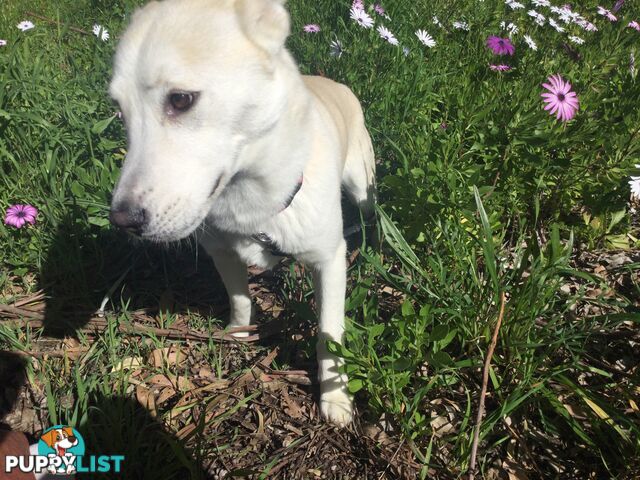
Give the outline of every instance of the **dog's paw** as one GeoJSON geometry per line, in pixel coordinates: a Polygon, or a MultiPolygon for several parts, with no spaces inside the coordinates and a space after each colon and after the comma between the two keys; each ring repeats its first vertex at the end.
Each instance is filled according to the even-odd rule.
{"type": "Polygon", "coordinates": [[[353,405],[351,397],[345,391],[338,389],[329,392],[321,393],[320,406],[321,414],[326,420],[341,427],[345,426],[351,422],[353,417],[353,405]]]}
{"type": "MultiPolygon", "coordinates": [[[[230,332],[229,334],[234,337],[237,338],[245,338],[249,336],[250,334],[250,332],[246,331],[239,331],[235,332],[230,332]]],[[[229,325],[229,328],[234,328],[234,326],[235,325],[229,325]]],[[[238,327],[237,324],[235,327],[238,327]]]]}

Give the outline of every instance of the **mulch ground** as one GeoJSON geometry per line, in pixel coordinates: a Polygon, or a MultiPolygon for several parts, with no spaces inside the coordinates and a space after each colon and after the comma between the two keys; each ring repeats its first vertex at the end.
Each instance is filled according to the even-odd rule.
{"type": "MultiPolygon", "coordinates": [[[[154,350],[144,358],[125,358],[112,369],[128,370],[130,386],[127,394],[162,425],[163,430],[185,446],[207,478],[267,478],[417,479],[421,468],[409,443],[386,422],[376,419],[368,421],[360,414],[349,428],[339,429],[322,422],[317,407],[314,360],[299,354],[310,346],[300,339],[314,334],[313,324],[289,324],[274,286],[276,279],[255,271],[251,286],[264,322],[259,329],[253,327],[243,345],[221,330],[212,332],[189,328],[187,314],[178,314],[178,322],[164,328],[153,311],[142,309],[133,311],[129,322],[121,321],[116,327],[126,342],[138,342],[146,335],[154,335],[179,342],[165,342],[166,347],[154,350]],[[221,370],[213,372],[202,344],[212,338],[220,344],[221,370]],[[282,348],[293,349],[285,354],[287,360],[300,358],[292,363],[295,369],[272,369],[274,359],[282,359],[282,348]],[[173,373],[157,374],[160,366],[173,373]],[[284,336],[291,342],[273,341],[284,336]]],[[[38,368],[48,361],[82,361],[88,349],[71,336],[60,338],[43,336],[34,342],[32,350],[0,359],[0,383],[6,387],[0,391],[0,421],[35,438],[48,425],[46,394],[40,386],[28,384],[18,372],[25,358],[30,358],[38,368]]],[[[576,266],[605,280],[613,291],[632,298],[639,284],[638,270],[625,267],[640,260],[639,253],[617,252],[583,252],[574,259],[576,266]]],[[[0,307],[0,321],[36,328],[45,325],[46,294],[40,292],[0,307]]],[[[106,318],[90,312],[81,329],[91,339],[97,339],[109,326],[106,318]]],[[[586,292],[587,301],[577,307],[576,316],[606,314],[590,297],[596,299],[607,293],[598,289],[586,292]]],[[[180,292],[173,292],[160,302],[181,303],[180,292]]],[[[581,286],[577,279],[562,287],[568,295],[581,286]]],[[[602,364],[613,370],[616,366],[603,355],[602,364]]],[[[180,311],[197,311],[202,305],[186,308],[182,305],[180,311]]],[[[440,470],[436,478],[448,478],[440,470]]],[[[212,309],[225,310],[222,303],[212,309]]],[[[69,406],[73,405],[74,398],[68,398],[69,406]]]]}

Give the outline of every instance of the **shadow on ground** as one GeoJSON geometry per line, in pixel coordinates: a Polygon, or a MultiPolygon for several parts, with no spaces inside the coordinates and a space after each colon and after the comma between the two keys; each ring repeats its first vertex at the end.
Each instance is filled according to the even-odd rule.
{"type": "Polygon", "coordinates": [[[112,311],[131,310],[144,309],[153,315],[161,309],[177,313],[197,311],[206,315],[219,313],[226,304],[225,293],[211,260],[191,244],[166,247],[138,241],[123,233],[112,229],[102,229],[80,224],[73,219],[83,217],[70,214],[60,225],[41,269],[40,288],[46,293],[46,303],[43,322],[45,335],[59,338],[76,335],[95,315],[104,297],[112,290],[105,310],[112,311]]]}

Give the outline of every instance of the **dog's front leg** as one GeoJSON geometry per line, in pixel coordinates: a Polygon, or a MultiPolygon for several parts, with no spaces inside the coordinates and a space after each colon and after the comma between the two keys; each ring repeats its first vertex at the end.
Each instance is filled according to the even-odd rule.
{"type": "Polygon", "coordinates": [[[322,415],[330,421],[339,425],[345,425],[351,421],[353,409],[352,400],[348,392],[346,374],[342,374],[337,370],[344,364],[343,360],[327,351],[327,340],[331,340],[341,343],[343,339],[344,327],[344,311],[346,280],[346,244],[342,238],[340,244],[335,253],[334,257],[328,261],[320,263],[314,265],[314,283],[316,294],[316,301],[319,308],[319,331],[317,347],[317,353],[319,368],[318,373],[321,393],[320,406],[322,415]]]}
{"type": "MultiPolygon", "coordinates": [[[[229,298],[230,310],[230,327],[244,327],[250,324],[252,309],[252,304],[248,285],[247,268],[244,262],[233,252],[225,250],[213,249],[206,249],[212,258],[225,286],[229,298]]],[[[239,337],[244,337],[248,336],[248,332],[238,332],[233,335],[239,337]]]]}

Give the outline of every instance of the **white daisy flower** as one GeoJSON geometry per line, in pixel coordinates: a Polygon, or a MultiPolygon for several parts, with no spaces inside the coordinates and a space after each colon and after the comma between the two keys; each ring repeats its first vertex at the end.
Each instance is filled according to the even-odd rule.
{"type": "Polygon", "coordinates": [[[352,7],[350,11],[350,18],[352,19],[361,26],[368,29],[373,27],[374,21],[372,17],[363,10],[354,8],[352,7]]]}
{"type": "Polygon", "coordinates": [[[25,31],[29,30],[35,27],[35,25],[30,21],[27,20],[20,22],[17,26],[18,29],[24,32],[25,31]]]}
{"type": "Polygon", "coordinates": [[[556,22],[553,18],[549,18],[548,20],[550,25],[556,30],[556,31],[561,33],[565,31],[565,29],[556,22]]]}
{"type": "Polygon", "coordinates": [[[330,55],[335,57],[340,58],[345,51],[341,42],[337,39],[330,41],[330,55]]]}
{"type": "Polygon", "coordinates": [[[574,12],[569,9],[566,10],[566,15],[569,17],[570,21],[575,22],[580,19],[582,18],[581,15],[576,12],[574,12]]]}
{"type": "Polygon", "coordinates": [[[442,28],[442,24],[438,18],[438,17],[434,15],[432,19],[432,23],[437,26],[442,28]]]}
{"type": "Polygon", "coordinates": [[[571,10],[565,7],[559,8],[561,7],[557,7],[553,6],[549,8],[552,10],[551,11],[557,14],[558,15],[560,20],[566,24],[571,22],[572,18],[572,14],[571,10]]]}
{"type": "MultiPolygon", "coordinates": [[[[640,176],[630,176],[630,180],[628,182],[630,186],[631,190],[631,199],[634,200],[640,200],[640,176]]],[[[635,165],[636,168],[640,168],[640,165],[635,165]]]]}
{"type": "Polygon", "coordinates": [[[596,26],[588,21],[584,19],[579,19],[574,22],[586,31],[596,31],[598,30],[596,26]]]}
{"type": "Polygon", "coordinates": [[[511,23],[509,23],[506,28],[509,31],[510,35],[514,35],[518,33],[519,29],[518,28],[515,24],[511,23]]]}
{"type": "Polygon", "coordinates": [[[461,21],[454,21],[452,25],[456,29],[462,30],[469,31],[469,26],[467,22],[461,21]]]}
{"type": "Polygon", "coordinates": [[[409,55],[410,51],[410,49],[408,47],[404,46],[402,48],[403,53],[405,57],[409,55]]]}
{"type": "Polygon", "coordinates": [[[387,28],[383,26],[378,26],[377,30],[381,38],[382,38],[392,45],[397,45],[400,43],[399,42],[395,36],[387,28]]]}
{"type": "Polygon", "coordinates": [[[104,42],[108,40],[110,37],[110,35],[107,29],[106,29],[102,26],[98,24],[94,24],[92,30],[94,35],[99,38],[104,42]]]}
{"type": "Polygon", "coordinates": [[[526,43],[528,44],[529,48],[535,51],[537,51],[537,45],[533,39],[528,35],[524,35],[523,37],[526,43]]]}
{"type": "Polygon", "coordinates": [[[524,9],[525,7],[523,4],[516,1],[512,1],[508,0],[505,3],[512,9],[514,10],[519,9],[524,9]]]}
{"type": "Polygon", "coordinates": [[[7,41],[3,39],[0,39],[0,46],[5,46],[7,45],[7,41]]]}
{"type": "Polygon", "coordinates": [[[550,5],[550,1],[548,0],[532,0],[532,4],[533,2],[534,6],[541,7],[539,6],[549,7],[550,5]]]}
{"type": "Polygon", "coordinates": [[[581,38],[580,37],[571,35],[572,36],[568,36],[569,41],[570,41],[578,45],[580,45],[584,44],[584,40],[581,38]]]}
{"type": "Polygon", "coordinates": [[[530,10],[527,12],[529,16],[533,17],[538,25],[542,26],[545,24],[545,20],[546,20],[545,16],[541,14],[534,10],[530,10]]]}
{"type": "Polygon", "coordinates": [[[436,43],[432,36],[425,31],[420,29],[415,32],[415,34],[421,43],[430,48],[436,47],[436,43]]]}

